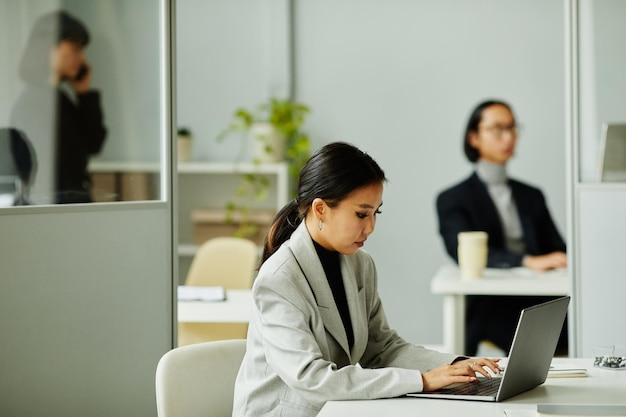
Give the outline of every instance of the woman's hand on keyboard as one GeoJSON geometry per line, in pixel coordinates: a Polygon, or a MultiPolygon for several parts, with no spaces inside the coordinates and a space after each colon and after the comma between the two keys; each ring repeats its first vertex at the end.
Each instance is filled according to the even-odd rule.
{"type": "Polygon", "coordinates": [[[441,366],[426,372],[422,372],[423,387],[423,391],[433,391],[455,383],[470,382],[477,380],[477,373],[489,378],[494,374],[498,374],[500,370],[497,364],[500,359],[475,358],[471,358],[458,361],[454,363],[441,366]]]}

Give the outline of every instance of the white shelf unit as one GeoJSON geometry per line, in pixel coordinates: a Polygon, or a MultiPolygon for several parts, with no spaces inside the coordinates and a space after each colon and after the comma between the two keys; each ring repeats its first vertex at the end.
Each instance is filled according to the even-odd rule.
{"type": "MultiPolygon", "coordinates": [[[[277,211],[286,204],[289,198],[289,183],[288,166],[287,162],[260,164],[250,162],[242,163],[214,162],[189,162],[178,164],[177,169],[179,240],[178,244],[179,266],[180,280],[186,275],[186,270],[197,250],[197,246],[192,243],[192,231],[191,212],[196,209],[203,208],[223,209],[228,201],[233,197],[235,188],[240,184],[241,175],[250,173],[263,175],[268,177],[270,181],[270,187],[268,199],[263,201],[254,201],[252,207],[256,209],[269,209],[277,211]]],[[[158,176],[161,168],[157,162],[103,162],[90,163],[90,171],[94,173],[144,173],[158,176]]]]}
{"type": "Polygon", "coordinates": [[[158,162],[142,162],[132,161],[126,162],[98,161],[94,161],[89,163],[89,171],[93,173],[113,172],[120,173],[147,173],[154,174],[160,172],[160,166],[158,162]]]}
{"type": "MultiPolygon", "coordinates": [[[[288,166],[285,162],[275,163],[257,164],[249,162],[243,163],[215,162],[188,162],[178,164],[177,170],[178,176],[179,217],[183,216],[190,221],[190,209],[203,207],[212,208],[225,208],[225,202],[233,196],[233,187],[238,185],[239,176],[250,173],[264,175],[270,178],[270,198],[264,202],[259,202],[259,208],[269,208],[277,211],[288,202],[289,187],[288,166]],[[208,177],[214,177],[211,181],[208,177]]],[[[121,162],[96,161],[90,164],[90,173],[136,173],[157,174],[161,171],[158,162],[139,162],[135,161],[121,162]]],[[[191,239],[190,229],[181,223],[183,231],[179,245],[179,256],[194,256],[196,247],[189,243],[191,239]]]]}
{"type": "Polygon", "coordinates": [[[191,219],[191,211],[203,208],[224,209],[227,203],[234,195],[234,190],[240,185],[241,175],[252,173],[266,176],[271,181],[267,200],[252,202],[252,209],[277,211],[285,205],[289,198],[289,187],[288,164],[284,162],[268,164],[212,162],[191,162],[178,164],[178,228],[179,240],[178,244],[179,276],[179,282],[183,283],[192,260],[197,250],[197,246],[193,242],[193,225],[191,219]]]}
{"type": "Polygon", "coordinates": [[[197,247],[191,243],[191,211],[198,208],[212,208],[223,209],[226,203],[233,195],[234,188],[239,184],[240,176],[249,173],[265,175],[270,179],[270,194],[268,200],[261,202],[253,202],[253,208],[278,210],[287,203],[289,191],[288,164],[283,162],[267,164],[211,162],[192,162],[178,164],[179,225],[179,256],[194,256],[197,247]]]}

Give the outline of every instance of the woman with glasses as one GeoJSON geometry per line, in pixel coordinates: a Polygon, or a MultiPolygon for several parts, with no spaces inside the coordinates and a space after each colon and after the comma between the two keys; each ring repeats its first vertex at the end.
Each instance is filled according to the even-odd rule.
{"type": "MultiPolygon", "coordinates": [[[[439,194],[436,204],[439,221],[439,230],[449,255],[457,262],[457,234],[464,231],[485,231],[488,235],[488,253],[487,268],[510,268],[523,266],[538,271],[567,267],[565,244],[552,219],[542,192],[537,188],[508,177],[505,165],[514,154],[519,131],[511,106],[502,101],[491,100],[480,103],[471,113],[463,140],[464,151],[468,160],[474,164],[474,172],[466,179],[439,194]]],[[[521,309],[551,299],[549,297],[505,296],[468,296],[466,300],[466,329],[465,354],[475,356],[480,340],[489,340],[508,353],[521,309]]],[[[562,347],[567,340],[564,332],[559,343],[562,347]]]]}

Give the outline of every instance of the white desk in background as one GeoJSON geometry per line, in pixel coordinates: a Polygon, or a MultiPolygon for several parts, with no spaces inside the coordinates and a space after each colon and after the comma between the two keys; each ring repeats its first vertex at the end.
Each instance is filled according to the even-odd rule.
{"type": "Polygon", "coordinates": [[[226,290],[226,300],[222,301],[178,301],[178,322],[203,323],[248,323],[250,318],[250,312],[252,305],[252,290],[226,290]]]}
{"type": "Polygon", "coordinates": [[[439,268],[431,282],[431,293],[443,295],[444,351],[451,353],[463,354],[464,348],[465,318],[465,295],[518,295],[541,296],[557,296],[569,294],[569,280],[565,270],[558,270],[543,272],[534,272],[525,268],[501,269],[486,269],[481,278],[470,280],[462,279],[459,268],[455,265],[446,265],[439,268]]]}
{"type": "Polygon", "coordinates": [[[456,400],[443,400],[405,397],[390,399],[350,401],[328,401],[317,417],[344,417],[348,416],[371,417],[387,416],[400,417],[408,416],[467,417],[506,417],[505,410],[525,411],[524,415],[535,416],[536,405],[545,403],[560,404],[592,404],[626,405],[626,371],[601,369],[592,367],[592,359],[556,358],[553,363],[565,363],[588,369],[588,377],[576,378],[548,378],[545,383],[531,390],[498,403],[488,402],[456,400]]]}

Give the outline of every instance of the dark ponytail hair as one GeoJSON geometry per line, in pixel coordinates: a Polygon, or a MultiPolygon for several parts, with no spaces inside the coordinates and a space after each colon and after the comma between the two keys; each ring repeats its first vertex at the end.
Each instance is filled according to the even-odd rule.
{"type": "Polygon", "coordinates": [[[350,144],[343,142],[334,142],[326,145],[317,150],[307,161],[300,172],[297,197],[285,205],[276,215],[265,238],[261,264],[271,256],[291,235],[306,216],[314,199],[321,198],[331,207],[335,207],[352,192],[364,186],[387,181],[384,172],[372,157],[350,144]]]}
{"type": "Polygon", "coordinates": [[[463,146],[465,155],[470,162],[476,162],[480,157],[479,151],[470,144],[470,133],[477,133],[479,124],[482,120],[482,115],[484,110],[489,107],[496,105],[505,106],[513,115],[513,110],[509,104],[500,100],[486,100],[476,106],[472,112],[468,121],[463,140],[463,146]]]}

